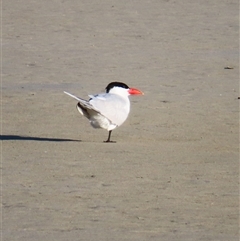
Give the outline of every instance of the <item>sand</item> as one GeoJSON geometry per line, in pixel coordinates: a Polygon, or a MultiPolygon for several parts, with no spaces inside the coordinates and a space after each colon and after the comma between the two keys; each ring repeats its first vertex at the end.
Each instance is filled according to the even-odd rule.
{"type": "Polygon", "coordinates": [[[2,107],[1,149],[2,201],[2,241],[76,240],[81,241],[143,241],[150,240],[187,241],[198,240],[215,241],[238,240],[239,236],[239,37],[239,4],[237,0],[209,1],[175,1],[171,0],[151,1],[58,1],[22,1],[7,0],[2,3],[2,107]],[[64,90],[85,98],[90,94],[100,93],[111,81],[122,81],[145,92],[144,96],[131,97],[131,112],[127,121],[111,134],[116,143],[106,144],[107,131],[93,129],[85,118],[76,111],[76,101],[63,94],[64,90]]]}

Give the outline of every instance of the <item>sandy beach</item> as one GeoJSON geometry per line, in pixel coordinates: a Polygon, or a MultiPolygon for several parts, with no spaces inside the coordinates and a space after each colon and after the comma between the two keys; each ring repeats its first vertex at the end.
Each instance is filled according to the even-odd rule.
{"type": "Polygon", "coordinates": [[[239,241],[239,29],[239,4],[238,0],[189,1],[157,0],[145,1],[76,1],[45,1],[7,0],[2,2],[2,47],[1,124],[2,240],[7,241],[41,241],[46,240],[67,241],[208,241],[239,241]],[[95,130],[76,110],[76,101],[65,95],[63,90],[87,99],[89,94],[100,93],[111,81],[120,81],[143,91],[145,95],[131,97],[131,112],[126,122],[111,134],[116,143],[103,143],[108,134],[106,130],[95,130]]]}

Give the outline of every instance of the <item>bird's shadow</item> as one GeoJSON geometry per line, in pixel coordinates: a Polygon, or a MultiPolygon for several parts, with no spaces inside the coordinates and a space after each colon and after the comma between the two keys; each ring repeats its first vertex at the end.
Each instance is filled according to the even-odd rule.
{"type": "Polygon", "coordinates": [[[19,140],[32,141],[41,141],[58,142],[79,142],[82,140],[71,139],[55,138],[40,137],[28,136],[11,135],[0,135],[0,140],[7,141],[12,140],[21,141],[19,140]]]}

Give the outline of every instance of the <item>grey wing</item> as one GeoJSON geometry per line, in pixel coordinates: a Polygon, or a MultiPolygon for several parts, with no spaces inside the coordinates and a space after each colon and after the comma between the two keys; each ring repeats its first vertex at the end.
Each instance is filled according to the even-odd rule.
{"type": "Polygon", "coordinates": [[[101,94],[103,95],[98,95],[91,98],[89,102],[94,108],[96,110],[111,121],[111,123],[116,125],[119,126],[126,120],[129,113],[129,103],[122,99],[122,98],[115,95],[105,94],[101,94]]]}

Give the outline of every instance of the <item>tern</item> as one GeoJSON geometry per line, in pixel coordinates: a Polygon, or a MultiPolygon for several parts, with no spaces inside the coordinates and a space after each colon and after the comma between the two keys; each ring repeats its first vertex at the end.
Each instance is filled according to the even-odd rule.
{"type": "Polygon", "coordinates": [[[112,82],[107,85],[106,89],[106,93],[102,93],[94,95],[88,95],[91,99],[87,100],[78,97],[65,91],[63,92],[66,94],[77,100],[78,102],[76,107],[79,112],[88,119],[92,127],[105,129],[109,132],[108,134],[108,138],[105,142],[114,142],[110,140],[112,131],[116,128],[120,126],[124,123],[128,116],[130,111],[130,106],[129,95],[143,95],[143,92],[135,88],[131,88],[124,83],[120,82],[112,82]]]}

